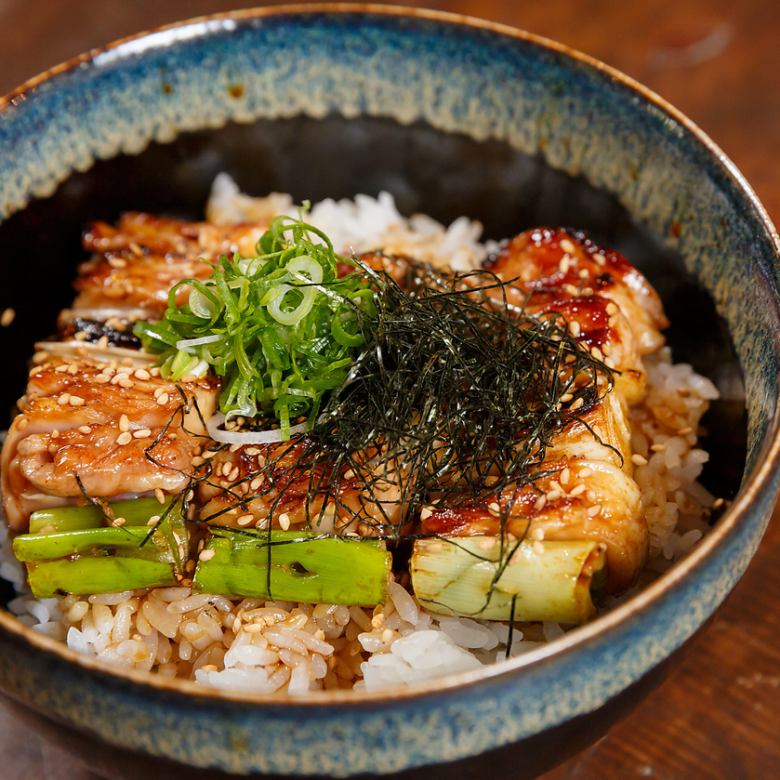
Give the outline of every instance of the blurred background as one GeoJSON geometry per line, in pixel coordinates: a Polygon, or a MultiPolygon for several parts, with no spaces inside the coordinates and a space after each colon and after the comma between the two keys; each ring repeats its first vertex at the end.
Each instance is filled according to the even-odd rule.
{"type": "MultiPolygon", "coordinates": [[[[695,121],[725,150],[753,186],[777,225],[780,219],[780,7],[778,0],[636,0],[630,3],[617,0],[472,0],[401,2],[397,5],[420,6],[473,15],[519,27],[562,42],[617,67],[661,94],[695,121]]],[[[545,780],[576,780],[632,778],[780,778],[780,565],[780,522],[776,517],[747,575],[707,629],[692,642],[681,665],[672,671],[667,681],[597,745],[545,776],[545,780]]],[[[207,0],[0,0],[0,95],[58,62],[120,37],[188,17],[269,3],[207,0]]],[[[57,780],[89,780],[91,775],[14,724],[0,708],[0,777],[57,780]]]]}

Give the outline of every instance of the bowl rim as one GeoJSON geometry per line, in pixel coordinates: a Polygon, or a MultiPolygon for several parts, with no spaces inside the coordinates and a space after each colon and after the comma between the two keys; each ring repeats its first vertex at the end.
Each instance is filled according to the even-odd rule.
{"type": "MultiPolygon", "coordinates": [[[[544,645],[510,659],[486,665],[475,671],[458,673],[389,690],[346,690],[312,691],[304,698],[243,692],[209,687],[195,682],[112,665],[70,649],[66,644],[33,630],[5,609],[0,609],[0,631],[97,676],[170,695],[183,695],[190,701],[208,702],[298,710],[341,705],[356,707],[397,704],[425,696],[453,694],[481,683],[493,683],[527,668],[547,666],[598,639],[603,638],[653,606],[701,568],[714,550],[735,531],[743,517],[756,505],[763,494],[773,490],[772,475],[780,466],[780,402],[770,422],[753,470],[710,534],[703,538],[687,556],[630,598],[597,618],[544,645]]],[[[684,128],[709,153],[729,180],[745,195],[752,209],[752,219],[764,230],[780,259],[780,237],[762,203],[735,164],[699,126],[658,94],[616,68],[560,42],[509,25],[462,14],[422,8],[357,2],[314,2],[251,8],[203,15],[151,28],[96,47],[43,71],[0,98],[0,114],[26,100],[28,94],[42,84],[95,61],[97,57],[148,37],[162,34],[161,44],[176,42],[175,32],[186,27],[224,22],[242,22],[259,18],[329,14],[407,17],[475,30],[532,44],[579,63],[643,99],[684,128]]],[[[780,298],[775,300],[775,312],[780,320],[780,298]]],[[[780,396],[780,378],[775,385],[780,396]]]]}

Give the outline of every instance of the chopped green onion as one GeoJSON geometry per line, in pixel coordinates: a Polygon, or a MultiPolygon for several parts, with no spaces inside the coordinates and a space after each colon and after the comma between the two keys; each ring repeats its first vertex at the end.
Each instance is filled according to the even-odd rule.
{"type": "Polygon", "coordinates": [[[167,310],[161,322],[138,322],[133,329],[147,351],[159,356],[162,376],[177,381],[186,376],[203,376],[210,368],[224,380],[219,409],[226,417],[272,415],[277,420],[284,439],[290,436],[291,421],[304,415],[312,423],[323,403],[323,396],[344,382],[360,348],[365,344],[376,313],[374,294],[363,272],[356,270],[339,277],[339,265],[355,265],[334,252],[332,244],[322,232],[299,219],[280,217],[274,220],[258,243],[256,257],[224,256],[215,264],[212,276],[207,280],[186,279],[171,288],[167,310]],[[183,287],[190,288],[189,303],[177,306],[177,291],[183,287]]]}

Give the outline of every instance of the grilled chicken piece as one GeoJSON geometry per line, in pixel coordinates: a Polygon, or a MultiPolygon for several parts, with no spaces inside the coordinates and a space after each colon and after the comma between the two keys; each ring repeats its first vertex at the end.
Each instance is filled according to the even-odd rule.
{"type": "Polygon", "coordinates": [[[25,530],[32,510],[71,503],[83,498],[77,476],[88,496],[117,498],[135,496],[160,489],[171,494],[186,487],[192,459],[200,449],[202,427],[196,406],[205,419],[215,410],[218,386],[212,378],[179,384],[189,401],[189,412],[185,411],[182,397],[174,385],[160,377],[157,368],[120,367],[83,358],[54,358],[32,369],[26,394],[20,402],[21,413],[14,419],[2,450],[3,503],[10,525],[17,530],[25,530]],[[168,424],[167,431],[147,454],[147,451],[168,424]]]}
{"type": "Polygon", "coordinates": [[[641,509],[639,489],[633,479],[626,404],[640,400],[644,393],[644,375],[641,356],[658,348],[664,342],[659,329],[667,324],[657,295],[644,278],[617,252],[604,252],[580,234],[542,228],[522,234],[511,241],[485,265],[509,285],[507,299],[532,314],[560,313],[568,322],[570,331],[592,354],[618,370],[614,388],[589,409],[585,409],[552,440],[540,471],[553,473],[516,489],[510,487],[488,500],[447,507],[426,507],[421,514],[421,532],[449,536],[498,536],[503,530],[513,536],[537,541],[591,539],[604,543],[607,557],[607,587],[612,593],[625,589],[634,581],[646,558],[649,532],[641,509]]]}
{"type": "Polygon", "coordinates": [[[600,295],[614,302],[633,328],[637,349],[640,355],[654,352],[664,344],[660,330],[668,326],[660,299],[645,277],[617,251],[601,249],[581,232],[541,227],[519,234],[485,262],[485,266],[516,289],[516,300],[525,301],[531,296],[530,304],[536,307],[551,305],[562,299],[584,296],[600,295]]]}
{"type": "MultiPolygon", "coordinates": [[[[71,310],[64,311],[60,322],[64,328],[77,317],[89,320],[101,321],[111,318],[122,320],[161,316],[167,306],[169,288],[184,278],[204,279],[211,275],[213,262],[221,255],[239,252],[245,256],[254,254],[255,245],[267,226],[259,223],[218,226],[207,223],[195,223],[141,213],[126,213],[115,227],[99,221],[84,233],[83,246],[94,255],[81,265],[75,285],[78,294],[71,310]]],[[[187,291],[181,290],[177,299],[179,303],[186,301],[187,291]]]]}
{"type": "Polygon", "coordinates": [[[643,565],[647,553],[648,535],[646,523],[641,513],[639,489],[633,479],[614,465],[605,462],[577,459],[545,462],[544,469],[556,470],[557,474],[536,480],[535,486],[526,485],[517,491],[509,488],[491,500],[461,507],[425,508],[421,514],[421,533],[448,536],[499,536],[505,515],[505,531],[513,537],[538,541],[587,539],[601,542],[606,546],[607,564],[607,590],[619,593],[631,584],[643,565]]]}
{"type": "Polygon", "coordinates": [[[211,460],[210,476],[199,485],[199,497],[203,504],[201,520],[233,527],[266,527],[270,516],[274,528],[312,529],[324,532],[353,533],[369,536],[383,536],[398,531],[403,516],[399,487],[388,480],[375,481],[370,472],[370,462],[366,464],[367,478],[373,481],[370,494],[364,489],[365,481],[351,469],[330,470],[324,465],[312,466],[304,441],[221,449],[211,460]]]}
{"type": "Polygon", "coordinates": [[[554,472],[516,490],[511,487],[484,501],[449,507],[428,507],[421,512],[421,533],[449,536],[499,536],[505,514],[505,530],[517,538],[557,540],[591,539],[605,543],[607,559],[607,588],[614,593],[631,585],[644,563],[648,545],[648,529],[641,510],[639,489],[632,477],[630,434],[626,408],[617,390],[613,390],[589,408],[578,410],[577,417],[555,436],[547,450],[540,472],[554,472]]]}
{"type": "Polygon", "coordinates": [[[485,262],[485,267],[507,283],[507,298],[512,303],[525,306],[528,313],[561,312],[571,324],[572,333],[597,357],[620,372],[615,378],[616,389],[627,403],[634,404],[644,397],[646,381],[641,356],[656,351],[664,342],[661,330],[668,325],[659,298],[642,274],[617,252],[601,249],[581,233],[560,229],[538,228],[518,235],[485,262]]]}

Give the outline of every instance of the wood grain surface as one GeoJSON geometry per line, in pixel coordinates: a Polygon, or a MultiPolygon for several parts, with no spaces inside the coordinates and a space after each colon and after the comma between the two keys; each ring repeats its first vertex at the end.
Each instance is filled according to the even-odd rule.
{"type": "MultiPolygon", "coordinates": [[[[774,0],[691,0],[687,2],[594,0],[455,0],[448,2],[427,1],[424,5],[508,23],[561,41],[619,68],[660,93],[705,129],[742,170],[777,223],[780,217],[780,5],[774,0]]],[[[663,685],[599,743],[547,775],[546,780],[578,780],[632,778],[780,778],[780,519],[775,518],[749,571],[715,619],[691,644],[685,657],[663,685]]],[[[57,62],[118,37],[189,16],[253,5],[238,1],[166,0],[0,0],[0,94],[57,62]]],[[[89,773],[31,735],[23,734],[7,713],[0,711],[0,776],[8,779],[87,780],[89,773]]]]}

